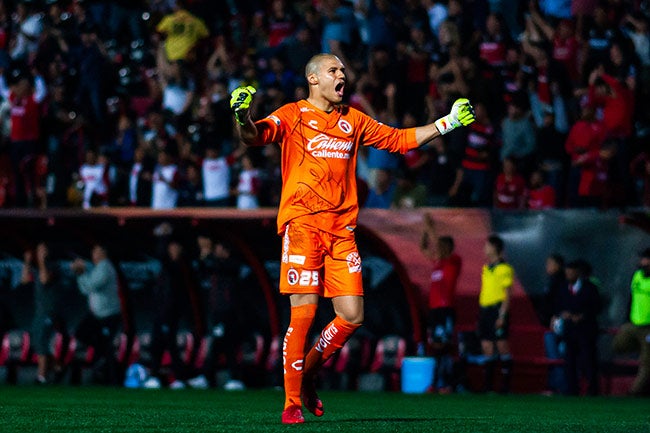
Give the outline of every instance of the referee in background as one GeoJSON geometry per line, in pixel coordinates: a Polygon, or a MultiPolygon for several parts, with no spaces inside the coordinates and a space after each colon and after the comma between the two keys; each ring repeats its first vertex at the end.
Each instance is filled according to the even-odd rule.
{"type": "Polygon", "coordinates": [[[500,362],[502,380],[500,392],[505,393],[509,392],[513,362],[508,341],[509,329],[509,310],[511,291],[514,279],[514,268],[506,262],[503,256],[504,248],[504,241],[496,235],[491,235],[487,239],[483,249],[487,260],[482,269],[481,288],[479,298],[479,308],[478,333],[485,361],[484,365],[485,371],[484,392],[493,392],[494,372],[497,360],[500,362]]]}

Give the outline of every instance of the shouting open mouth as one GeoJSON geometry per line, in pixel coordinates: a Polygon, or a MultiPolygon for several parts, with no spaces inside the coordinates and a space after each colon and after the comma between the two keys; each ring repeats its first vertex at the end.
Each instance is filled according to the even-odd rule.
{"type": "Polygon", "coordinates": [[[343,97],[345,85],[345,81],[340,81],[337,85],[336,83],[335,90],[336,94],[340,97],[343,97]]]}

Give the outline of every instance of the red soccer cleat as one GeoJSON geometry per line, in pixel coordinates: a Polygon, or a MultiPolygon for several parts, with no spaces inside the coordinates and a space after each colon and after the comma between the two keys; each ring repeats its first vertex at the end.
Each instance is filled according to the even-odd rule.
{"type": "Polygon", "coordinates": [[[282,424],[297,424],[305,422],[302,412],[301,408],[297,406],[290,406],[284,410],[282,414],[282,424]]]}
{"type": "Polygon", "coordinates": [[[302,400],[305,407],[314,415],[319,417],[323,416],[324,412],[323,403],[318,397],[313,380],[306,379],[308,380],[303,380],[302,391],[302,400]]]}

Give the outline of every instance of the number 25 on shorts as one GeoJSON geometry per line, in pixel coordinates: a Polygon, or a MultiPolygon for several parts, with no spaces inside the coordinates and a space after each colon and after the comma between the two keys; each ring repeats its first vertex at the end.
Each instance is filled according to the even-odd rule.
{"type": "Polygon", "coordinates": [[[315,271],[303,270],[299,272],[298,270],[292,268],[288,271],[287,275],[287,279],[288,283],[292,286],[297,284],[300,286],[318,286],[319,282],[319,272],[315,271]]]}

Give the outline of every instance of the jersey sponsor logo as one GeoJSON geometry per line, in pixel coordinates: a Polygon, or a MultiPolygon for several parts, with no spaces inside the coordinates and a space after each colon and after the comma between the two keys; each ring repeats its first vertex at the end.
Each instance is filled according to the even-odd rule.
{"type": "Polygon", "coordinates": [[[21,117],[25,116],[27,112],[26,108],[23,106],[15,106],[10,108],[10,112],[12,116],[21,117]]]}
{"type": "Polygon", "coordinates": [[[301,265],[304,265],[306,258],[304,255],[289,255],[288,257],[288,261],[289,263],[293,263],[301,265]]]}
{"type": "Polygon", "coordinates": [[[287,275],[287,282],[292,286],[296,284],[299,280],[300,278],[299,274],[297,270],[292,268],[288,270],[287,275]]]}
{"type": "Polygon", "coordinates": [[[277,126],[280,126],[281,122],[279,118],[277,116],[273,115],[269,115],[268,118],[269,119],[273,121],[277,126]]]}
{"type": "Polygon", "coordinates": [[[353,141],[348,141],[338,140],[321,133],[310,139],[306,145],[307,150],[315,157],[333,158],[342,159],[349,159],[353,145],[353,141]]]}
{"type": "Polygon", "coordinates": [[[352,131],[352,127],[350,123],[346,120],[343,119],[339,120],[338,125],[339,129],[346,134],[348,134],[352,131]]]}
{"type": "Polygon", "coordinates": [[[317,120],[313,119],[308,122],[308,125],[313,128],[317,128],[318,127],[318,123],[317,120]]]}
{"type": "Polygon", "coordinates": [[[349,273],[352,273],[361,272],[361,259],[358,253],[356,252],[352,252],[346,257],[349,273]]]}

